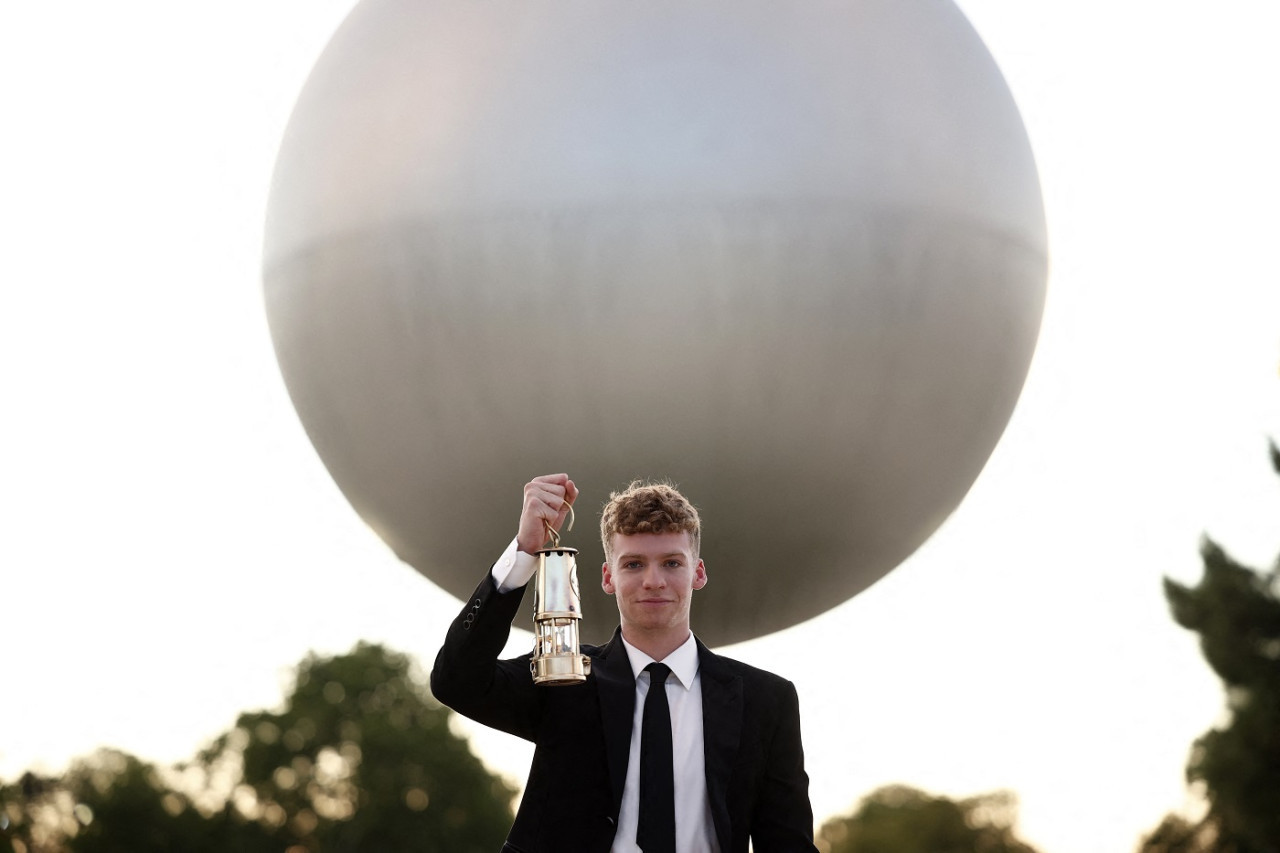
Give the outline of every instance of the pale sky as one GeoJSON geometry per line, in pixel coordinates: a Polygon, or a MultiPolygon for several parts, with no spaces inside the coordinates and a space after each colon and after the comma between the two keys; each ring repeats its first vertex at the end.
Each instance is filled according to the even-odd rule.
{"type": "MultiPolygon", "coordinates": [[[[1190,636],[1169,620],[1159,581],[1199,577],[1198,538],[1207,531],[1243,560],[1266,566],[1280,550],[1280,483],[1268,469],[1265,438],[1280,435],[1280,171],[1279,6],[1269,0],[1190,3],[1148,0],[962,0],[1018,99],[1042,173],[1052,252],[1047,314],[1026,390],[1004,437],[966,501],[923,548],[875,587],[816,620],[726,651],[792,678],[800,691],[815,814],[825,819],[883,783],[901,782],[957,797],[1008,787],[1021,797],[1021,835],[1045,853],[1127,853],[1167,810],[1193,803],[1182,783],[1188,745],[1220,716],[1223,695],[1190,636]],[[816,664],[837,657],[848,664],[839,687],[816,664]]],[[[429,664],[458,603],[392,556],[340,496],[300,428],[275,365],[262,306],[259,259],[270,169],[295,96],[351,0],[9,4],[0,15],[0,378],[0,641],[0,779],[32,767],[49,773],[105,744],[160,763],[185,759],[247,709],[278,704],[287,671],[308,651],[344,653],[359,639],[384,642],[429,664]]],[[[461,725],[490,767],[521,781],[532,751],[523,742],[461,725]]]]}

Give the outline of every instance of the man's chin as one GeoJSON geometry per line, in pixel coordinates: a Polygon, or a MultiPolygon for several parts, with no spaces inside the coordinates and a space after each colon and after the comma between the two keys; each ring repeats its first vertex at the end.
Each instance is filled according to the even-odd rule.
{"type": "Polygon", "coordinates": [[[655,630],[676,627],[681,621],[677,606],[670,602],[663,605],[644,605],[638,604],[631,609],[627,616],[626,621],[635,628],[650,630],[655,630]]]}

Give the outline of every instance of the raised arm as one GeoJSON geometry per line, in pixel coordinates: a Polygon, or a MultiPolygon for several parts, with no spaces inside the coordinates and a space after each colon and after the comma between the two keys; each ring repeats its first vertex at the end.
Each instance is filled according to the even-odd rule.
{"type": "MultiPolygon", "coordinates": [[[[491,568],[450,625],[431,674],[431,689],[437,699],[460,713],[483,724],[532,740],[540,713],[540,697],[532,683],[528,656],[500,661],[499,656],[508,639],[513,619],[519,610],[524,590],[536,564],[527,559],[491,568]]],[[[558,530],[578,492],[566,474],[538,477],[526,485],[515,547],[525,554],[533,554],[547,538],[547,524],[558,530]]]]}

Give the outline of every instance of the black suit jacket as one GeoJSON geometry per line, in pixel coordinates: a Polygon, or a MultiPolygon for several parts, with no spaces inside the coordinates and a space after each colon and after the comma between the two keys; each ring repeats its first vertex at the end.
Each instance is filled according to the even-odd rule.
{"type": "MultiPolygon", "coordinates": [[[[488,573],[450,627],[431,674],[431,689],[440,701],[473,720],[534,742],[536,747],[524,796],[504,849],[505,853],[608,853],[615,834],[628,764],[635,698],[634,677],[618,631],[606,645],[582,649],[592,658],[592,673],[582,685],[534,687],[528,657],[499,660],[525,590],[500,593],[488,573]]],[[[703,706],[706,784],[715,830],[722,853],[747,853],[749,837],[756,853],[814,853],[812,813],[802,752],[797,693],[790,681],[712,652],[698,640],[703,706]]]]}

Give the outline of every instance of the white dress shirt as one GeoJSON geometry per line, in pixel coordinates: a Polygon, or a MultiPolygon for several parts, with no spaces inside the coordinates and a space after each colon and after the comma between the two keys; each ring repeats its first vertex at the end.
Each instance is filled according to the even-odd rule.
{"type": "MultiPolygon", "coordinates": [[[[672,723],[676,834],[676,849],[684,853],[719,853],[706,787],[701,683],[696,642],[692,632],[686,642],[662,660],[672,671],[665,684],[672,723]]],[[[635,841],[638,820],[640,746],[644,703],[650,684],[649,674],[643,668],[655,660],[622,639],[635,680],[635,699],[628,764],[619,819],[611,853],[641,853],[635,841]]],[[[526,585],[536,571],[537,557],[519,551],[514,538],[491,572],[499,591],[507,592],[526,585]]]]}
{"type": "MultiPolygon", "coordinates": [[[[682,853],[719,853],[706,789],[701,682],[696,642],[691,633],[686,642],[662,660],[672,671],[665,684],[671,717],[673,752],[676,834],[676,849],[682,853]]],[[[643,669],[655,660],[622,639],[636,680],[636,696],[629,756],[620,815],[611,853],[640,853],[635,839],[638,823],[640,749],[644,703],[650,686],[650,674],[643,669]]]]}

